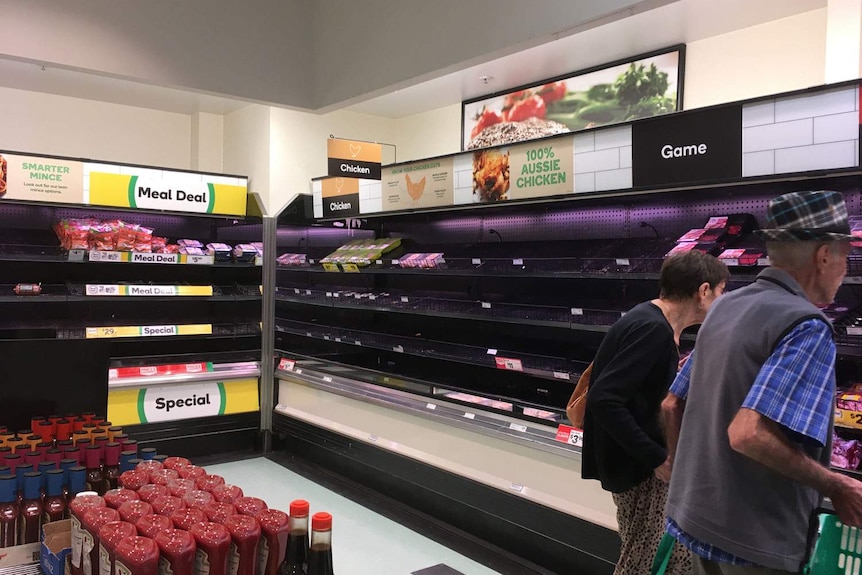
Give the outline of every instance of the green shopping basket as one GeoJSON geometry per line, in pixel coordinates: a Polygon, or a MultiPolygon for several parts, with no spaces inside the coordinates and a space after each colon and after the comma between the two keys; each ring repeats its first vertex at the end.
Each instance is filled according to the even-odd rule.
{"type": "Polygon", "coordinates": [[[803,570],[804,575],[862,575],[862,530],[844,525],[835,514],[821,514],[819,518],[819,534],[813,551],[809,561],[803,570]]]}

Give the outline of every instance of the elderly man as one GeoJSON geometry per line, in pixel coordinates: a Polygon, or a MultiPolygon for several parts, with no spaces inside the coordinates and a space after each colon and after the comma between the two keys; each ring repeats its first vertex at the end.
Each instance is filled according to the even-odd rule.
{"type": "Polygon", "coordinates": [[[677,377],[662,407],[673,471],[666,510],[668,532],[693,553],[695,575],[798,572],[806,558],[815,511],[822,495],[830,497],[841,519],[849,525],[862,526],[862,483],[829,470],[835,378],[835,353],[831,325],[818,307],[831,303],[845,275],[851,237],[844,198],[837,191],[793,192],[776,198],[769,204],[767,228],[757,232],[766,242],[772,266],[759,274],[754,282],[717,300],[700,329],[694,353],[677,377]]]}

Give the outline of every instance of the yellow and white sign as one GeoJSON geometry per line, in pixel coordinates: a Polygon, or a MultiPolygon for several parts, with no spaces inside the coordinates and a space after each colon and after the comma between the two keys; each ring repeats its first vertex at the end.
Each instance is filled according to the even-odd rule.
{"type": "Polygon", "coordinates": [[[258,379],[243,379],[234,381],[167,385],[137,388],[113,389],[108,392],[108,418],[116,425],[129,425],[178,420],[202,417],[254,412],[259,410],[258,379]]]}
{"type": "Polygon", "coordinates": [[[382,173],[382,198],[384,211],[451,206],[454,202],[454,183],[453,158],[443,158],[435,160],[387,168],[382,173]]]}
{"type": "Polygon", "coordinates": [[[85,335],[87,339],[102,339],[136,337],[160,337],[194,335],[212,335],[212,324],[187,324],[185,325],[164,325],[87,327],[85,335]]]}
{"type": "Polygon", "coordinates": [[[164,172],[162,177],[132,175],[108,173],[94,171],[89,174],[89,203],[94,205],[208,214],[216,214],[244,216],[246,212],[247,188],[242,186],[205,182],[206,176],[201,176],[201,181],[193,181],[185,174],[174,179],[171,172],[164,172]]]}
{"type": "Polygon", "coordinates": [[[213,286],[159,285],[128,285],[106,284],[86,284],[86,296],[121,296],[140,297],[187,296],[213,296],[213,286]]]}

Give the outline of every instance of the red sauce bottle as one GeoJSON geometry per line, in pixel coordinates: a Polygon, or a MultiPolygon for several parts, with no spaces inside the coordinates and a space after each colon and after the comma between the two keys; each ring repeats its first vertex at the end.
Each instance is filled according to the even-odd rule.
{"type": "Polygon", "coordinates": [[[49,523],[62,520],[66,518],[67,503],[63,493],[65,474],[64,470],[55,469],[47,472],[46,495],[44,502],[44,510],[43,523],[49,523]]]}
{"type": "Polygon", "coordinates": [[[225,484],[224,478],[218,475],[211,474],[198,477],[196,480],[196,484],[198,489],[209,492],[212,492],[216,486],[225,484]]]}
{"type": "Polygon", "coordinates": [[[279,575],[279,571],[285,557],[289,527],[289,519],[287,514],[279,510],[273,509],[267,509],[259,512],[256,517],[262,529],[258,558],[258,575],[279,575]]]}
{"type": "Polygon", "coordinates": [[[173,481],[167,485],[172,496],[183,498],[189,491],[193,490],[196,488],[194,480],[190,479],[182,479],[182,478],[173,481]]]}
{"type": "Polygon", "coordinates": [[[103,475],[101,465],[101,448],[95,445],[91,445],[85,449],[85,466],[87,470],[87,486],[88,490],[94,491],[100,495],[103,495],[108,490],[108,486],[103,475]]]}
{"type": "Polygon", "coordinates": [[[128,471],[120,475],[118,482],[119,486],[136,491],[145,485],[149,484],[149,477],[147,473],[135,470],[131,471],[128,471]]]}
{"type": "Polygon", "coordinates": [[[188,531],[197,523],[203,523],[207,522],[206,514],[199,509],[184,508],[184,509],[173,513],[170,517],[176,528],[188,531]]]}
{"type": "Polygon", "coordinates": [[[155,539],[161,554],[159,575],[195,575],[196,556],[197,546],[194,536],[190,532],[174,529],[159,532],[155,539]]]}
{"type": "Polygon", "coordinates": [[[126,488],[118,488],[116,489],[112,489],[106,492],[103,496],[108,507],[115,509],[119,509],[124,503],[131,501],[138,501],[140,498],[136,492],[126,488]]]}
{"type": "Polygon", "coordinates": [[[195,575],[227,575],[228,558],[231,542],[231,536],[227,528],[223,525],[209,522],[204,522],[193,525],[190,532],[194,536],[197,546],[195,575]]]}
{"type": "Polygon", "coordinates": [[[211,522],[225,524],[226,519],[238,513],[236,509],[232,504],[214,501],[207,504],[203,507],[203,511],[211,522]]]}
{"type": "Polygon", "coordinates": [[[158,575],[159,567],[159,548],[152,539],[137,536],[124,539],[117,546],[115,552],[115,575],[158,575]]]}
{"type": "Polygon", "coordinates": [[[171,495],[169,489],[164,485],[149,484],[140,488],[137,493],[140,500],[145,501],[152,504],[153,500],[159,497],[171,495]]]}
{"type": "Polygon", "coordinates": [[[173,469],[178,471],[180,468],[190,466],[191,462],[187,459],[182,457],[168,457],[163,463],[164,467],[168,469],[173,469]]]}
{"type": "Polygon", "coordinates": [[[201,509],[207,504],[214,501],[213,497],[209,492],[198,490],[193,490],[188,492],[183,496],[183,500],[187,507],[201,509]]]}
{"type": "Polygon", "coordinates": [[[309,544],[308,521],[310,506],[306,500],[295,500],[290,505],[289,530],[286,555],[281,571],[282,575],[304,575],[308,556],[309,544]]]}
{"type": "Polygon", "coordinates": [[[332,516],[328,513],[324,512],[320,512],[313,515],[312,520],[312,529],[311,544],[309,552],[307,575],[334,575],[333,569],[332,550],[331,544],[332,540],[332,516]]]}
{"type": "Polygon", "coordinates": [[[227,518],[224,523],[231,535],[232,539],[228,562],[230,575],[255,575],[258,563],[258,545],[261,538],[261,529],[256,519],[246,515],[234,515],[227,518]]]}
{"type": "Polygon", "coordinates": [[[155,470],[149,473],[151,483],[166,486],[172,481],[179,479],[178,471],[170,469],[161,469],[159,470],[155,470]]]}
{"type": "Polygon", "coordinates": [[[122,520],[134,524],[143,516],[154,513],[152,505],[142,501],[130,501],[121,505],[118,510],[122,520]]]}
{"type": "Polygon", "coordinates": [[[214,487],[211,492],[215,500],[219,502],[233,504],[240,498],[244,496],[242,489],[236,485],[222,484],[214,487]]]}
{"type": "Polygon", "coordinates": [[[175,512],[183,509],[186,507],[182,499],[168,495],[158,497],[151,502],[151,504],[156,514],[162,515],[169,517],[175,512]]]}
{"type": "Polygon", "coordinates": [[[137,535],[137,531],[134,525],[122,521],[108,522],[99,529],[99,575],[113,575],[114,571],[115,551],[118,544],[123,540],[137,535]]]}
{"type": "Polygon", "coordinates": [[[17,477],[13,475],[4,475],[0,477],[0,549],[17,545],[17,535],[19,511],[19,507],[17,501],[17,477]]]}
{"type": "Polygon", "coordinates": [[[66,459],[72,459],[76,460],[76,464],[79,465],[83,462],[83,454],[81,449],[75,445],[64,447],[63,452],[63,457],[66,459]]]}
{"type": "Polygon", "coordinates": [[[119,462],[121,446],[117,443],[106,443],[104,446],[104,476],[110,490],[118,487],[118,480],[120,473],[119,462]]]}
{"type": "Polygon", "coordinates": [[[158,534],[165,531],[175,529],[172,522],[167,516],[153,514],[143,516],[139,519],[136,525],[139,536],[147,537],[155,540],[158,534]]]}
{"type": "Polygon", "coordinates": [[[207,475],[206,469],[193,465],[189,465],[178,469],[178,472],[181,478],[195,480],[200,477],[207,475]]]}
{"type": "Polygon", "coordinates": [[[88,492],[84,491],[77,494],[69,504],[71,523],[71,571],[73,575],[81,575],[83,572],[83,541],[84,537],[83,518],[86,512],[91,509],[98,508],[106,506],[104,499],[93,492],[88,492]]]}
{"type": "Polygon", "coordinates": [[[52,448],[47,451],[45,455],[45,461],[53,462],[58,469],[60,462],[63,458],[63,454],[61,450],[52,448]]]}
{"type": "Polygon", "coordinates": [[[72,429],[72,422],[68,419],[64,418],[57,421],[56,426],[56,438],[58,442],[67,440],[71,437],[72,429]]]}
{"type": "Polygon", "coordinates": [[[267,509],[267,504],[261,499],[253,497],[242,497],[235,500],[234,504],[240,514],[246,515],[254,517],[261,511],[267,509]]]}
{"type": "Polygon", "coordinates": [[[40,485],[41,481],[41,473],[37,472],[25,473],[23,499],[20,508],[20,512],[18,520],[19,529],[18,538],[18,543],[23,544],[39,542],[40,538],[42,518],[42,514],[44,509],[41,497],[40,485]]]}
{"type": "Polygon", "coordinates": [[[88,510],[84,515],[82,523],[83,535],[82,564],[82,571],[83,575],[95,575],[98,573],[99,560],[99,547],[100,543],[98,537],[101,527],[108,523],[120,520],[120,516],[117,510],[105,507],[100,507],[88,510]]]}

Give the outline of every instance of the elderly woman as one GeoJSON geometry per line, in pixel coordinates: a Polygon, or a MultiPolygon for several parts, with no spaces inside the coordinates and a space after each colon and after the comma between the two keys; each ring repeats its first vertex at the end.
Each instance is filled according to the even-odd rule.
{"type": "MultiPolygon", "coordinates": [[[[679,362],[679,339],[683,330],[703,321],[712,302],[724,292],[729,275],[727,267],[714,257],[694,251],[668,257],[662,266],[659,298],[636,305],[612,326],[599,348],[594,361],[585,411],[582,474],[585,479],[599,479],[604,490],[611,492],[615,503],[622,546],[614,575],[647,575],[664,530],[664,511],[671,470],[671,463],[659,421],[660,405],[676,375],[679,362]]],[[[687,551],[680,547],[674,553],[667,570],[668,574],[681,575],[691,572],[691,562],[687,551]]]]}

